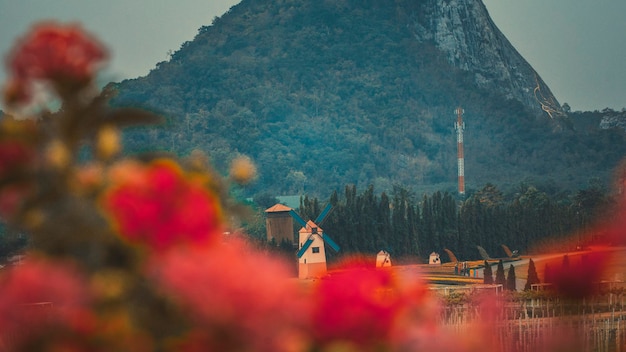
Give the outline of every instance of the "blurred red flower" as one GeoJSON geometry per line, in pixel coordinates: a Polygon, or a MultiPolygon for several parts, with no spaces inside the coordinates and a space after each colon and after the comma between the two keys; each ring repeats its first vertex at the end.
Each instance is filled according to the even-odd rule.
{"type": "Polygon", "coordinates": [[[611,255],[611,251],[595,251],[593,250],[588,253],[582,255],[579,262],[565,264],[565,259],[563,264],[553,269],[551,280],[559,297],[577,300],[585,298],[597,293],[598,289],[597,283],[601,281],[602,274],[606,270],[607,264],[611,255]]]}
{"type": "Polygon", "coordinates": [[[0,127],[2,137],[0,137],[0,216],[6,220],[12,218],[16,213],[21,204],[33,190],[33,185],[29,180],[29,173],[33,171],[36,167],[36,156],[35,146],[32,142],[27,140],[30,127],[28,122],[20,123],[5,119],[0,127]]]}
{"type": "Polygon", "coordinates": [[[175,162],[167,160],[157,160],[146,166],[128,166],[133,175],[127,174],[114,181],[113,187],[104,195],[102,203],[104,209],[111,217],[121,236],[132,242],[144,244],[153,249],[160,250],[166,249],[178,243],[208,243],[221,234],[221,209],[218,199],[199,183],[189,180],[175,162]]]}
{"type": "Polygon", "coordinates": [[[25,183],[18,183],[5,186],[0,189],[0,217],[5,220],[11,220],[19,211],[25,199],[34,192],[32,185],[25,183]]]}
{"type": "Polygon", "coordinates": [[[57,263],[26,259],[22,265],[12,268],[3,274],[0,279],[0,330],[4,337],[12,337],[3,342],[13,344],[7,350],[12,350],[20,344],[31,343],[39,336],[46,339],[52,346],[54,340],[60,341],[69,335],[88,335],[94,326],[93,316],[88,309],[89,296],[87,287],[75,270],[69,266],[57,263]],[[51,331],[57,334],[53,339],[50,335],[51,331]]]}
{"type": "Polygon", "coordinates": [[[15,140],[0,140],[0,178],[6,177],[10,173],[18,171],[30,165],[35,156],[35,152],[32,147],[23,142],[15,140]]]}
{"type": "Polygon", "coordinates": [[[97,40],[89,35],[78,25],[72,24],[64,25],[53,22],[45,22],[34,26],[16,45],[9,54],[7,58],[7,67],[12,78],[5,93],[8,101],[15,100],[19,101],[27,99],[30,95],[31,84],[35,80],[46,80],[76,86],[82,86],[92,79],[99,64],[103,63],[108,57],[107,51],[97,40]]]}
{"type": "Polygon", "coordinates": [[[382,270],[358,266],[337,272],[319,282],[313,294],[314,299],[312,316],[313,326],[312,333],[317,344],[322,347],[337,344],[346,344],[357,350],[389,350],[392,344],[402,344],[409,330],[420,331],[434,323],[431,316],[417,312],[430,310],[426,286],[417,280],[410,281],[391,270],[382,270]],[[416,328],[415,316],[419,316],[418,325],[424,326],[416,328]]]}
{"type": "Polygon", "coordinates": [[[254,249],[241,240],[226,239],[220,245],[209,247],[187,247],[165,252],[163,256],[152,258],[151,275],[165,293],[179,303],[195,323],[196,328],[182,344],[181,350],[197,351],[302,351],[308,341],[305,337],[309,314],[308,303],[295,278],[290,278],[289,269],[284,263],[254,249]]]}

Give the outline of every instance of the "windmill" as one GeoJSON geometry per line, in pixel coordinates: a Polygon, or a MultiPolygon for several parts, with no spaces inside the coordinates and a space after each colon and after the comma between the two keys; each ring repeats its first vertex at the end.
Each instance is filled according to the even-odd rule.
{"type": "Polygon", "coordinates": [[[300,279],[324,276],[327,271],[325,249],[325,243],[335,251],[339,251],[340,247],[317,225],[322,223],[330,212],[332,207],[329,203],[314,221],[304,221],[294,210],[290,210],[290,214],[302,227],[299,231],[299,251],[297,252],[299,275],[300,279]]]}

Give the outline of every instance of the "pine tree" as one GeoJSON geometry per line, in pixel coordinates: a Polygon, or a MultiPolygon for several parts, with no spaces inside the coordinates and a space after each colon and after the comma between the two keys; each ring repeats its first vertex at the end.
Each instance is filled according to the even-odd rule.
{"type": "Polygon", "coordinates": [[[506,285],[506,280],[504,268],[502,259],[500,260],[497,267],[495,281],[496,284],[501,284],[504,288],[506,285]]]}
{"type": "Polygon", "coordinates": [[[357,198],[357,194],[356,185],[345,186],[345,211],[342,218],[344,222],[345,240],[346,243],[341,246],[345,247],[344,253],[357,252],[358,250],[358,234],[356,228],[359,221],[358,217],[357,198]],[[345,225],[349,223],[349,227],[345,225]]]}
{"type": "Polygon", "coordinates": [[[391,219],[390,202],[387,195],[384,191],[380,197],[377,214],[377,223],[378,241],[376,244],[378,250],[385,249],[383,250],[390,251],[390,246],[395,244],[392,240],[392,230],[391,219]]]}
{"type": "Polygon", "coordinates": [[[493,284],[494,280],[493,279],[493,274],[492,269],[490,264],[485,260],[484,263],[485,267],[484,272],[484,284],[493,284]]]}
{"type": "Polygon", "coordinates": [[[376,215],[378,212],[378,200],[374,193],[374,188],[371,184],[358,198],[358,202],[359,204],[358,209],[360,220],[360,225],[358,229],[360,242],[359,247],[359,251],[362,253],[376,253],[380,250],[376,245],[376,233],[377,235],[376,226],[377,222],[376,215]]]}
{"type": "Polygon", "coordinates": [[[433,217],[431,202],[427,195],[424,195],[422,201],[422,208],[421,212],[422,218],[422,234],[421,238],[423,242],[420,247],[424,250],[425,253],[429,253],[436,249],[434,239],[435,235],[433,217]]]}
{"type": "Polygon", "coordinates": [[[528,268],[527,281],[525,285],[524,290],[527,291],[531,289],[531,285],[540,283],[540,280],[538,276],[534,262],[532,259],[530,259],[528,268]]]}
{"type": "Polygon", "coordinates": [[[512,291],[516,291],[516,278],[515,269],[513,265],[511,263],[506,280],[506,289],[512,291]]]}
{"type": "Polygon", "coordinates": [[[413,241],[413,237],[410,229],[411,227],[409,223],[409,215],[412,211],[412,205],[410,201],[410,194],[408,190],[398,186],[394,186],[393,193],[393,202],[392,225],[397,237],[397,245],[399,250],[402,255],[415,255],[415,246],[412,245],[413,241]]]}

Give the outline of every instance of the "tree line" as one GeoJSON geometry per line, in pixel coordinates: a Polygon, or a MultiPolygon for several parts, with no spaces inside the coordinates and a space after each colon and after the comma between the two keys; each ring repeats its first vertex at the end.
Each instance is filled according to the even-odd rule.
{"type": "MultiPolygon", "coordinates": [[[[578,235],[591,227],[598,218],[610,209],[611,197],[598,186],[593,185],[570,196],[551,196],[531,185],[521,185],[515,194],[505,195],[492,184],[488,184],[464,200],[447,192],[438,191],[418,197],[407,189],[396,186],[390,194],[383,192],[376,195],[373,185],[359,193],[354,185],[346,186],[342,196],[336,191],[330,196],[331,212],[320,226],[342,247],[340,253],[332,254],[330,260],[338,256],[353,254],[374,254],[381,250],[391,253],[395,258],[410,261],[424,260],[432,252],[442,252],[447,249],[453,252],[459,260],[471,260],[480,259],[477,245],[485,248],[492,257],[505,257],[501,244],[524,253],[541,248],[569,250],[585,245],[592,239],[578,235]]],[[[306,219],[315,219],[325,205],[316,198],[305,197],[300,200],[299,214],[306,219]]]]}

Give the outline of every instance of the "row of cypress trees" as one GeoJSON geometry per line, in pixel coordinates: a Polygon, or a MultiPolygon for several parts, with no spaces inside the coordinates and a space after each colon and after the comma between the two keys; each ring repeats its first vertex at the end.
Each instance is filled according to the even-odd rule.
{"type": "MultiPolygon", "coordinates": [[[[505,289],[514,291],[516,288],[516,276],[514,266],[511,264],[509,268],[508,273],[505,278],[505,272],[503,260],[499,260],[496,271],[495,280],[493,276],[492,266],[485,260],[484,263],[484,275],[483,282],[486,284],[501,284],[505,289]]],[[[530,290],[532,285],[541,283],[535,264],[532,258],[531,258],[528,265],[527,280],[523,290],[527,291],[530,290]]],[[[546,263],[544,275],[544,283],[554,284],[556,278],[551,275],[550,267],[546,263]]],[[[566,253],[562,259],[561,268],[560,272],[563,273],[570,269],[569,257],[566,253]]],[[[582,276],[581,282],[591,283],[599,279],[596,277],[585,277],[583,272],[578,274],[582,276]]],[[[586,265],[588,260],[583,255],[583,260],[574,270],[578,270],[586,265]]]]}
{"type": "MultiPolygon", "coordinates": [[[[489,184],[465,200],[458,199],[447,192],[438,191],[430,195],[424,195],[420,199],[403,187],[395,187],[390,194],[383,192],[377,196],[372,185],[359,194],[355,186],[347,186],[342,197],[335,190],[329,199],[333,209],[323,224],[318,224],[342,247],[341,254],[359,253],[372,254],[384,249],[397,258],[427,258],[431,252],[441,252],[445,249],[451,250],[459,260],[479,259],[478,245],[484,248],[494,257],[503,257],[501,245],[505,244],[524,253],[538,246],[575,245],[572,234],[592,223],[593,215],[600,206],[608,203],[604,194],[595,192],[584,202],[577,198],[580,194],[566,198],[554,199],[532,186],[520,187],[519,191],[508,199],[493,185],[489,184]]],[[[324,206],[316,198],[302,197],[300,203],[300,214],[303,218],[315,219],[324,206]]]]}
{"type": "MultiPolygon", "coordinates": [[[[484,263],[484,284],[499,284],[507,290],[514,291],[517,289],[515,268],[511,263],[508,272],[505,277],[505,270],[503,260],[499,260],[496,271],[495,280],[493,276],[492,266],[485,260],[484,263]]],[[[528,278],[524,290],[529,290],[532,284],[540,283],[533,260],[529,260],[528,278]]]]}

